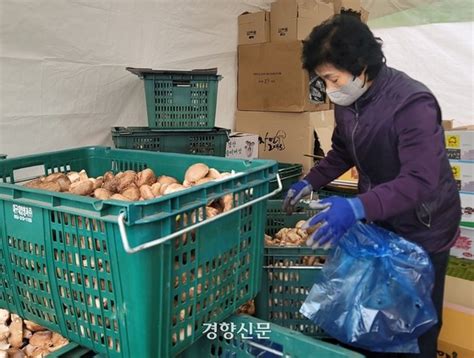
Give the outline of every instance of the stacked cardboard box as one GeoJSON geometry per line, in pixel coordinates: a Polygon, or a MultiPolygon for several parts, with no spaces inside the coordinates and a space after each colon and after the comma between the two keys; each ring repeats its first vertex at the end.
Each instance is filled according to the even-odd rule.
{"type": "Polygon", "coordinates": [[[236,131],[259,134],[259,157],[284,162],[299,163],[303,165],[305,173],[314,165],[314,158],[305,155],[324,155],[331,147],[331,137],[334,126],[334,116],[329,101],[320,89],[320,84],[303,69],[301,60],[302,50],[302,40],[306,39],[313,28],[337,13],[348,11],[354,12],[366,19],[368,13],[361,8],[360,0],[340,0],[336,1],[324,0],[278,0],[271,4],[271,12],[261,12],[253,14],[245,13],[239,17],[238,82],[238,110],[236,114],[236,131]]]}
{"type": "Polygon", "coordinates": [[[445,303],[443,310],[443,323],[438,342],[438,357],[453,358],[469,358],[474,357],[474,340],[473,342],[472,337],[474,326],[474,309],[449,303],[445,303]]]}
{"type": "Polygon", "coordinates": [[[465,129],[454,129],[445,132],[445,139],[452,170],[460,192],[462,212],[461,227],[461,235],[452,249],[450,254],[456,257],[474,260],[474,130],[465,129]]]}

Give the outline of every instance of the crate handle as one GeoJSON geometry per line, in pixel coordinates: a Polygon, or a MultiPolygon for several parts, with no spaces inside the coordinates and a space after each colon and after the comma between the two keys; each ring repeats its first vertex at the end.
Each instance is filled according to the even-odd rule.
{"type": "Polygon", "coordinates": [[[267,269],[274,269],[281,270],[279,269],[285,270],[292,269],[299,270],[308,269],[321,270],[323,267],[323,265],[319,265],[315,266],[262,266],[262,268],[267,269]]]}
{"type": "Polygon", "coordinates": [[[173,87],[191,87],[191,81],[189,80],[173,80],[173,87]]]}
{"type": "Polygon", "coordinates": [[[274,355],[283,357],[284,356],[283,352],[275,350],[275,349],[268,347],[252,341],[250,340],[246,340],[244,343],[259,349],[273,354],[274,355]]]}
{"type": "Polygon", "coordinates": [[[268,199],[281,191],[283,187],[279,174],[277,172],[276,176],[278,184],[278,188],[271,192],[265,195],[233,208],[226,212],[195,224],[163,237],[135,247],[130,246],[126,232],[125,224],[126,216],[125,212],[119,213],[117,221],[123,246],[125,251],[130,254],[134,253],[156,246],[200,227],[223,217],[234,213],[244,208],[252,205],[258,202],[268,199]]]}

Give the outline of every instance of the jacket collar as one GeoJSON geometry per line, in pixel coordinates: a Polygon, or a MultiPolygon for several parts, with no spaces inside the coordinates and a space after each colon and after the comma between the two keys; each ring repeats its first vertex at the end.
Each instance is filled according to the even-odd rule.
{"type": "Polygon", "coordinates": [[[380,91],[386,84],[388,80],[389,75],[389,71],[388,67],[384,64],[379,71],[379,72],[372,82],[371,86],[368,89],[351,107],[357,106],[357,108],[361,108],[370,102],[374,100],[380,95],[380,91]]]}

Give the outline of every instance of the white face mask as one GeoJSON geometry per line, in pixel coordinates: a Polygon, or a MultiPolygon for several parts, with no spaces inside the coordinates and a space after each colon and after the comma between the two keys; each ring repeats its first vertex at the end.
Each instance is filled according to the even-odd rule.
{"type": "Polygon", "coordinates": [[[328,91],[327,90],[327,94],[332,102],[338,105],[344,106],[348,106],[352,104],[366,92],[368,88],[366,83],[363,83],[357,76],[354,79],[345,85],[336,90],[328,91]]]}

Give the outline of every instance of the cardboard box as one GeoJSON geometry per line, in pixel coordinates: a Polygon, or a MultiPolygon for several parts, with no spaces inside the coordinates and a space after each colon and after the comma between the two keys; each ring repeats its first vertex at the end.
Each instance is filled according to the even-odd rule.
{"type": "Polygon", "coordinates": [[[452,120],[442,120],[442,126],[445,131],[450,130],[452,130],[454,126],[454,120],[450,119],[452,120]]]}
{"type": "Polygon", "coordinates": [[[251,13],[245,12],[238,17],[238,45],[247,44],[255,44],[269,42],[270,40],[270,13],[265,11],[259,11],[261,12],[251,13]]]}
{"type": "Polygon", "coordinates": [[[271,159],[286,163],[299,163],[303,165],[303,172],[306,173],[314,166],[314,159],[303,155],[308,154],[314,154],[318,155],[325,154],[330,150],[332,133],[334,128],[334,111],[295,113],[263,112],[237,111],[236,114],[235,126],[237,131],[255,133],[259,134],[259,158],[266,159],[271,159]]]}
{"type": "Polygon", "coordinates": [[[308,72],[302,68],[301,58],[302,44],[300,41],[270,43],[251,45],[240,45],[238,51],[239,66],[238,71],[238,110],[265,111],[297,112],[329,110],[329,99],[324,95],[318,98],[318,85],[315,81],[310,84],[308,72]]]}
{"type": "Polygon", "coordinates": [[[362,7],[361,8],[361,20],[363,23],[367,23],[369,18],[369,13],[370,15],[369,11],[362,7]]]}
{"type": "Polygon", "coordinates": [[[474,161],[474,131],[470,130],[451,130],[445,132],[445,139],[447,151],[449,159],[460,160],[470,160],[474,161]]]}
{"type": "Polygon", "coordinates": [[[474,161],[470,161],[450,160],[450,162],[453,174],[458,186],[458,191],[470,192],[474,192],[474,161]]]}
{"type": "Polygon", "coordinates": [[[472,228],[461,226],[460,228],[461,232],[459,237],[456,241],[454,245],[450,250],[450,255],[456,257],[465,259],[474,260],[474,228],[472,228]]]}
{"type": "Polygon", "coordinates": [[[271,42],[302,40],[306,39],[311,32],[313,28],[334,15],[334,7],[329,3],[323,1],[307,0],[278,0],[271,4],[271,42]]]}
{"type": "Polygon", "coordinates": [[[259,135],[255,134],[236,132],[234,132],[229,135],[229,140],[226,147],[226,158],[247,159],[254,159],[258,158],[259,135]]]}
{"type": "Polygon", "coordinates": [[[474,227],[474,193],[461,192],[460,194],[462,213],[461,221],[461,225],[470,227],[474,227]]]}
{"type": "Polygon", "coordinates": [[[337,179],[339,181],[344,181],[352,183],[358,183],[358,172],[356,168],[354,167],[353,167],[337,179]]]}
{"type": "Polygon", "coordinates": [[[473,309],[474,309],[474,281],[470,281],[463,279],[455,277],[450,276],[446,276],[445,279],[444,302],[458,305],[473,309]]]}
{"type": "Polygon", "coordinates": [[[342,10],[343,11],[347,11],[360,12],[361,10],[361,0],[333,0],[334,7],[334,11],[336,14],[340,14],[342,10]]]}
{"type": "Polygon", "coordinates": [[[472,337],[474,329],[474,310],[472,309],[448,303],[447,302],[443,308],[443,324],[438,341],[438,357],[455,358],[470,358],[474,357],[474,341],[472,337]]]}

